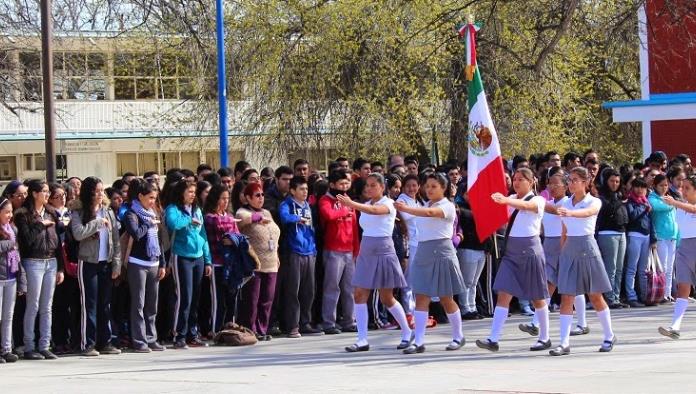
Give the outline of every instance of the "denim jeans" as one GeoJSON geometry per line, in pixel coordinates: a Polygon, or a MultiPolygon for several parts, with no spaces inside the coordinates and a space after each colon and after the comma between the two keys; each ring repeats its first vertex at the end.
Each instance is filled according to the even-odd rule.
{"type": "Polygon", "coordinates": [[[601,253],[607,275],[612,287],[612,291],[604,293],[607,302],[611,304],[620,302],[621,284],[624,265],[624,260],[626,252],[626,234],[599,234],[597,237],[597,243],[601,253]]]}
{"type": "Polygon", "coordinates": [[[477,312],[476,303],[476,291],[478,282],[486,262],[486,256],[484,251],[465,249],[457,249],[457,256],[464,283],[465,292],[458,295],[458,301],[460,309],[462,313],[473,312],[477,312]]]}
{"type": "Polygon", "coordinates": [[[17,280],[7,280],[9,281],[0,282],[0,336],[1,340],[0,345],[0,354],[4,354],[12,351],[12,327],[15,302],[17,289],[17,280]]]}
{"type": "Polygon", "coordinates": [[[35,337],[35,325],[37,314],[39,315],[40,335],[38,346],[38,351],[48,350],[51,340],[52,312],[52,302],[56,284],[57,262],[55,258],[49,259],[23,259],[22,265],[26,273],[27,279],[26,309],[23,322],[24,328],[24,347],[25,353],[36,350],[35,337]]]}
{"type": "Polygon", "coordinates": [[[628,236],[628,242],[626,264],[626,271],[625,288],[627,295],[627,300],[632,301],[643,300],[647,286],[647,277],[646,272],[650,250],[650,239],[633,236],[628,236]],[[638,297],[635,288],[636,277],[638,277],[638,281],[641,297],[638,297]]]}
{"type": "Polygon", "coordinates": [[[671,287],[676,286],[673,280],[674,276],[674,267],[676,252],[676,240],[672,239],[673,240],[658,240],[656,246],[658,255],[664,271],[666,279],[665,288],[665,298],[670,296],[677,291],[671,287]]]}

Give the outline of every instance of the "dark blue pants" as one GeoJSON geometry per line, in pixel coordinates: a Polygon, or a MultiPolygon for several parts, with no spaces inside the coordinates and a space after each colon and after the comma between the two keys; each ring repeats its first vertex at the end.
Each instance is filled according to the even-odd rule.
{"type": "Polygon", "coordinates": [[[113,282],[111,277],[112,273],[111,263],[101,262],[97,264],[88,262],[80,262],[78,269],[78,280],[80,285],[82,310],[81,326],[82,336],[81,344],[82,350],[93,348],[101,349],[110,343],[112,334],[111,323],[111,303],[113,282]]]}
{"type": "Polygon", "coordinates": [[[174,268],[174,275],[178,288],[178,311],[176,315],[176,341],[184,339],[189,340],[198,337],[198,303],[200,296],[201,284],[204,271],[204,262],[202,257],[194,259],[183,257],[177,257],[177,262],[174,268]]]}

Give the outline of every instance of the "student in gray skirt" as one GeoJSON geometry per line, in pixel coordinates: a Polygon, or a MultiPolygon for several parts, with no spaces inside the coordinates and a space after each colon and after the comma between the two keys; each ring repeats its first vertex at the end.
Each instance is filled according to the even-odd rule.
{"type": "Polygon", "coordinates": [[[354,201],[347,195],[336,195],[337,200],[345,206],[361,212],[359,220],[363,233],[352,282],[354,289],[355,312],[358,334],[358,339],[356,343],[344,349],[348,352],[369,351],[368,337],[368,317],[367,302],[372,290],[378,289],[381,302],[386,306],[401,328],[402,340],[396,349],[406,349],[410,343],[411,333],[403,308],[393,295],[393,288],[402,288],[407,285],[393,244],[392,237],[396,215],[396,211],[393,201],[384,195],[385,189],[384,177],[377,173],[373,173],[368,176],[364,192],[369,197],[369,201],[363,204],[354,201]]]}
{"type": "Polygon", "coordinates": [[[677,288],[677,297],[674,307],[672,324],[667,328],[659,327],[659,333],[673,339],[679,339],[682,320],[688,306],[691,287],[696,285],[696,177],[690,176],[683,182],[682,195],[686,202],[679,201],[668,195],[662,197],[664,202],[677,208],[676,213],[676,219],[681,239],[676,251],[675,265],[677,288]]]}
{"type": "MultiPolygon", "coordinates": [[[[546,265],[545,269],[547,277],[549,296],[555,292],[558,279],[558,269],[561,251],[562,229],[562,222],[560,217],[555,213],[557,208],[561,207],[568,198],[566,194],[568,189],[567,178],[561,167],[553,167],[549,169],[550,175],[547,182],[548,198],[546,211],[542,219],[543,232],[544,236],[543,245],[546,265]]],[[[548,315],[548,308],[542,310],[536,309],[531,324],[520,323],[518,329],[533,336],[538,336],[538,342],[549,342],[548,330],[542,336],[539,329],[540,315],[548,315]]],[[[574,303],[578,320],[577,324],[570,334],[571,336],[589,334],[589,328],[585,321],[585,294],[576,296],[574,303]]],[[[546,298],[546,304],[550,305],[550,298],[546,298]]],[[[535,347],[530,350],[543,350],[535,347]]]]}
{"type": "Polygon", "coordinates": [[[612,290],[597,243],[594,237],[597,216],[602,204],[600,200],[586,192],[589,180],[588,171],[582,167],[576,167],[569,171],[569,189],[572,195],[556,212],[561,216],[566,238],[561,251],[558,276],[558,291],[561,296],[560,327],[560,345],[550,351],[550,355],[557,356],[570,354],[569,338],[572,324],[574,299],[577,295],[588,294],[604,332],[604,340],[599,350],[601,352],[611,352],[617,339],[612,330],[610,311],[602,293],[612,290]]]}
{"type": "Polygon", "coordinates": [[[457,350],[464,346],[460,310],[452,295],[463,293],[465,288],[455,249],[451,240],[456,213],[456,208],[449,198],[450,189],[448,178],[442,173],[427,174],[425,186],[428,202],[424,207],[412,207],[401,201],[396,203],[397,210],[416,216],[416,225],[418,229],[418,246],[410,268],[411,287],[416,296],[415,319],[415,342],[403,350],[405,354],[423,353],[425,351],[424,340],[430,302],[432,297],[438,297],[447,314],[452,330],[452,340],[445,350],[457,350]]]}
{"type": "Polygon", "coordinates": [[[505,322],[508,316],[509,305],[513,297],[532,300],[535,309],[540,316],[539,321],[540,338],[547,338],[547,341],[539,341],[529,349],[538,350],[548,349],[551,345],[548,335],[549,320],[546,299],[549,298],[545,268],[545,257],[540,238],[542,220],[546,203],[545,197],[535,196],[533,187],[535,182],[534,174],[527,168],[518,168],[513,175],[513,187],[516,193],[507,197],[499,193],[494,193],[491,197],[496,203],[507,205],[511,212],[510,220],[506,234],[506,247],[493,287],[497,294],[497,301],[490,334],[486,340],[477,340],[476,345],[480,348],[495,352],[499,350],[499,340],[505,322]]]}

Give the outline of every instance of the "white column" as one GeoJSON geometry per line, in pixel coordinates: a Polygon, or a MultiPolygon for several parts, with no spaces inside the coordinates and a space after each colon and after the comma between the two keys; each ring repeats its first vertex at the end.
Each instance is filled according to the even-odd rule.
{"type": "MultiPolygon", "coordinates": [[[[650,100],[650,81],[648,37],[648,21],[644,3],[638,11],[638,24],[639,46],[641,93],[641,100],[650,100]]],[[[651,125],[651,121],[642,121],[642,142],[643,158],[647,158],[652,151],[651,125]]]]}

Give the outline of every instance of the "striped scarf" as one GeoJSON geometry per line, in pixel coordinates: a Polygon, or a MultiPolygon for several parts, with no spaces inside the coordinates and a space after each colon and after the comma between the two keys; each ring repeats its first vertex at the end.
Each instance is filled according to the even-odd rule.
{"type": "Polygon", "coordinates": [[[158,226],[153,224],[152,221],[156,219],[156,214],[154,210],[150,209],[145,209],[137,199],[131,203],[131,208],[142,221],[148,224],[147,243],[146,251],[149,258],[154,259],[158,258],[161,254],[160,245],[158,235],[158,226]]]}

